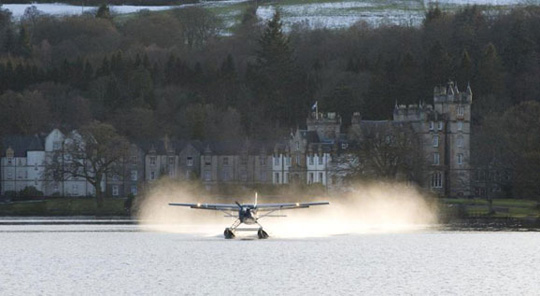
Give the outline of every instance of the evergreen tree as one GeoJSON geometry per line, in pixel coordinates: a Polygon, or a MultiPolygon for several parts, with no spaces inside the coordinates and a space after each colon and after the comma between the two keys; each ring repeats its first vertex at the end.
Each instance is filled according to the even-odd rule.
{"type": "Polygon", "coordinates": [[[289,43],[289,39],[283,32],[279,9],[275,11],[274,17],[267,24],[259,40],[259,49],[257,52],[257,62],[254,67],[255,74],[252,80],[252,86],[259,97],[261,102],[268,112],[269,116],[279,124],[286,126],[294,126],[300,120],[297,114],[305,114],[308,110],[308,104],[304,96],[304,76],[299,72],[295,63],[289,43]]]}
{"type": "MultiPolygon", "coordinates": [[[[464,49],[461,56],[459,61],[459,65],[456,68],[456,76],[457,74],[456,80],[459,86],[460,85],[466,85],[472,82],[473,76],[473,67],[471,59],[469,54],[467,50],[465,49],[464,49]]],[[[475,91],[476,93],[476,88],[475,91]]]]}
{"type": "Polygon", "coordinates": [[[431,87],[437,85],[445,84],[447,80],[452,78],[451,69],[451,61],[450,57],[440,41],[436,41],[430,48],[424,65],[425,85],[429,85],[431,89],[431,87]]]}
{"type": "Polygon", "coordinates": [[[110,19],[112,18],[110,12],[109,6],[105,3],[101,4],[96,13],[96,18],[106,19],[110,19]]]}
{"type": "Polygon", "coordinates": [[[17,48],[18,48],[17,53],[22,56],[25,57],[30,57],[30,56],[32,52],[30,41],[30,37],[26,28],[26,26],[22,25],[19,31],[18,45],[17,48]]]}

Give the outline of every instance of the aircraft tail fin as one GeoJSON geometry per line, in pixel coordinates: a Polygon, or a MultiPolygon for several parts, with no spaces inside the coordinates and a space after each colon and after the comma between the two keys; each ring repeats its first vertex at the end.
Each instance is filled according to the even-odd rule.
{"type": "Polygon", "coordinates": [[[256,191],[255,193],[254,208],[258,207],[257,206],[258,197],[258,193],[256,191]]]}

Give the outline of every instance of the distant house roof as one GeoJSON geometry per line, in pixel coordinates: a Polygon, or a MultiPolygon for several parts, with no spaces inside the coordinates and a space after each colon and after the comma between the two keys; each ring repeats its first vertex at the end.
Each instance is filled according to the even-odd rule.
{"type": "Polygon", "coordinates": [[[246,140],[244,141],[209,141],[202,143],[204,153],[207,153],[215,155],[237,155],[245,153],[251,155],[257,155],[263,153],[267,155],[273,153],[275,144],[275,142],[263,141],[256,141],[246,140]]]}
{"type": "Polygon", "coordinates": [[[44,151],[44,146],[43,139],[36,135],[28,136],[13,135],[11,136],[6,136],[2,138],[2,145],[1,156],[4,157],[6,156],[6,151],[9,147],[14,150],[14,157],[25,157],[28,151],[44,151]]]}

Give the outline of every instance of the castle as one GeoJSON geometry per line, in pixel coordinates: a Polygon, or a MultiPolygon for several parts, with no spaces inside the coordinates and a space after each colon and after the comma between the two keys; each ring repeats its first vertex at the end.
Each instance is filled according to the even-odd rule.
{"type": "MultiPolygon", "coordinates": [[[[332,112],[324,114],[315,112],[308,115],[305,128],[297,128],[288,139],[276,142],[245,141],[241,142],[208,142],[171,140],[167,137],[160,140],[131,144],[130,155],[121,175],[107,176],[102,187],[109,196],[124,196],[140,192],[141,187],[161,177],[182,180],[198,179],[210,190],[222,184],[230,184],[250,186],[260,184],[319,184],[329,190],[343,188],[348,166],[363,162],[354,152],[358,145],[367,145],[365,134],[371,131],[379,138],[390,139],[397,134],[412,135],[420,141],[419,158],[413,161],[423,166],[417,183],[441,196],[471,196],[470,136],[472,93],[469,85],[465,92],[460,92],[457,86],[450,82],[446,85],[434,88],[433,105],[421,103],[417,105],[394,105],[393,120],[370,121],[362,119],[360,113],[354,113],[350,130],[360,131],[360,136],[345,133],[340,115],[332,112]]],[[[75,178],[59,182],[51,182],[42,174],[47,156],[61,147],[65,136],[57,129],[46,135],[23,137],[6,137],[2,139],[3,147],[0,156],[0,194],[4,195],[8,192],[17,192],[32,185],[47,195],[78,196],[89,196],[96,194],[85,180],[75,178]]],[[[410,177],[402,175],[403,181],[410,181],[410,177]]]]}

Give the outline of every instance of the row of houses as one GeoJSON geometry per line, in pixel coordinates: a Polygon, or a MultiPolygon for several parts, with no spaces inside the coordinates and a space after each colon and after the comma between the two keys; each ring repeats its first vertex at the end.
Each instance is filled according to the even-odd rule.
{"type": "MultiPolygon", "coordinates": [[[[145,185],[164,177],[176,180],[199,180],[210,190],[222,184],[249,186],[264,184],[318,184],[330,190],[340,187],[346,175],[343,169],[354,157],[345,157],[352,155],[351,148],[366,141],[366,137],[344,133],[341,117],[335,113],[320,113],[316,110],[307,116],[305,127],[296,129],[288,139],[275,142],[253,141],[249,140],[233,142],[209,142],[175,140],[168,137],[159,140],[131,143],[128,160],[123,162],[121,170],[117,174],[106,176],[102,185],[108,196],[125,196],[129,194],[137,195],[145,185]]],[[[421,151],[426,164],[419,183],[427,189],[446,196],[469,196],[474,195],[471,182],[470,147],[470,127],[472,92],[469,86],[463,93],[452,83],[434,89],[433,104],[395,105],[393,120],[379,121],[362,120],[360,113],[354,113],[350,130],[364,131],[383,130],[390,126],[411,130],[422,139],[421,151]]],[[[3,137],[1,144],[0,166],[0,191],[2,195],[20,191],[31,185],[45,195],[76,196],[90,196],[95,194],[93,186],[81,178],[72,178],[59,182],[46,178],[44,172],[46,161],[62,147],[66,136],[62,131],[56,129],[45,135],[3,137]]]]}
{"type": "MultiPolygon", "coordinates": [[[[320,143],[313,132],[300,130],[291,139],[295,147],[284,143],[275,143],[254,141],[224,142],[176,141],[166,137],[159,140],[131,144],[128,159],[122,163],[119,172],[105,178],[102,185],[108,196],[125,196],[129,194],[137,195],[144,185],[165,177],[176,180],[191,180],[198,179],[209,189],[225,184],[250,186],[263,184],[318,183],[324,186],[328,185],[328,172],[332,162],[332,145],[320,143]]],[[[0,189],[2,195],[13,194],[31,186],[49,196],[90,196],[95,194],[94,189],[85,179],[72,177],[62,181],[56,181],[45,174],[46,163],[61,149],[66,135],[56,128],[46,135],[3,137],[2,142],[2,154],[0,158],[0,189]]]]}

